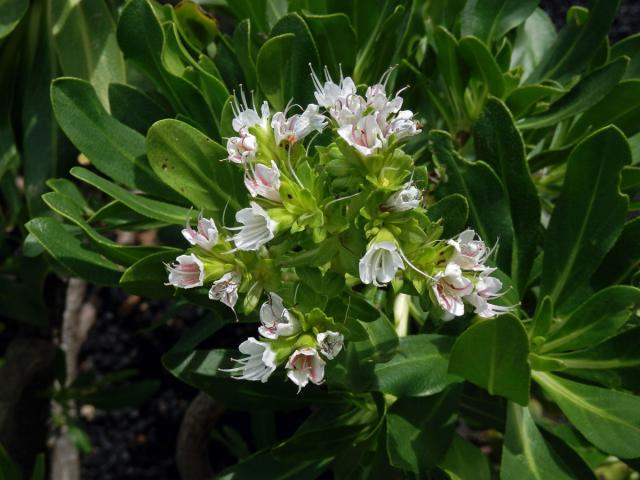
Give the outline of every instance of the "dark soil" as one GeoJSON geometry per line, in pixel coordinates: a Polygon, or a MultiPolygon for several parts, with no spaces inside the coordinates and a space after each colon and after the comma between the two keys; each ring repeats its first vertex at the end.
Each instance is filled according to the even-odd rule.
{"type": "MultiPolygon", "coordinates": [[[[197,309],[187,309],[176,314],[163,325],[152,330],[150,326],[160,323],[167,306],[166,302],[134,301],[116,289],[100,289],[96,291],[100,304],[98,318],[81,352],[81,366],[83,370],[95,370],[99,376],[131,368],[137,370],[140,378],[155,379],[160,382],[160,388],[153,397],[138,407],[130,407],[111,410],[97,410],[92,418],[84,418],[82,422],[93,444],[93,452],[82,456],[82,479],[87,480],[139,480],[148,479],[161,480],[178,478],[175,461],[175,445],[182,416],[191,399],[197,394],[196,390],[180,382],[165,371],[160,361],[161,357],[177,341],[184,326],[193,324],[202,313],[197,309]]],[[[623,0],[610,37],[613,42],[640,30],[640,0],[623,0]]],[[[558,27],[563,24],[567,9],[572,4],[587,4],[583,1],[572,2],[565,0],[542,0],[541,5],[550,14],[558,27]]],[[[232,336],[233,344],[239,343],[232,336]]]]}

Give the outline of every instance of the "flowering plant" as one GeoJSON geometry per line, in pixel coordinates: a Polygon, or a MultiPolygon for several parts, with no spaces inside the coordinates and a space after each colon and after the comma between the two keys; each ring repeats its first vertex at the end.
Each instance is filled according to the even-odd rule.
{"type": "Polygon", "coordinates": [[[632,467],[640,452],[638,381],[638,204],[638,106],[640,102],[637,36],[609,46],[606,35],[618,2],[593,0],[589,8],[573,7],[559,36],[537,1],[412,1],[352,2],[215,2],[214,15],[233,19],[227,29],[194,6],[161,6],[150,0],[131,0],[122,8],[114,35],[131,71],[128,82],[97,91],[94,79],[57,78],[50,87],[53,112],[62,131],[83,155],[70,174],[88,187],[82,191],[69,179],[54,179],[42,200],[58,215],[34,217],[26,225],[31,255],[47,254],[56,272],[84,277],[99,285],[118,285],[131,294],[197,305],[207,312],[162,359],[169,372],[230,408],[248,411],[257,432],[250,454],[227,468],[221,479],[256,474],[314,478],[329,470],[338,478],[491,478],[491,468],[503,478],[589,478],[632,467]],[[115,232],[155,231],[148,244],[125,245],[112,240],[115,232]],[[303,412],[304,420],[288,415],[297,428],[286,435],[271,427],[282,411],[303,412]]]}

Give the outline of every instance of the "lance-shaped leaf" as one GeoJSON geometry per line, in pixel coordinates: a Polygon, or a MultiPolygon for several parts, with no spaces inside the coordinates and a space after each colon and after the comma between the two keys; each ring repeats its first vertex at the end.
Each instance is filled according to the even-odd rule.
{"type": "Polygon", "coordinates": [[[563,82],[569,79],[574,75],[580,73],[590,62],[607,33],[618,9],[619,0],[593,0],[590,5],[590,10],[587,20],[583,22],[579,15],[570,16],[567,23],[552,46],[548,50],[536,68],[526,80],[528,84],[537,83],[544,79],[552,79],[563,82]]]}
{"type": "Polygon", "coordinates": [[[77,77],[89,81],[94,87],[103,106],[108,109],[108,93],[109,83],[126,81],[124,59],[116,39],[116,26],[107,2],[101,1],[84,1],[59,0],[52,2],[53,32],[53,43],[55,47],[58,61],[65,76],[77,77]]]}
{"type": "Polygon", "coordinates": [[[492,98],[487,103],[475,127],[474,136],[477,158],[486,161],[499,173],[507,190],[514,231],[514,238],[510,273],[515,282],[518,291],[523,294],[536,253],[537,245],[540,234],[540,204],[537,192],[526,163],[524,143],[510,113],[504,104],[497,99],[492,98]]]}
{"type": "Polygon", "coordinates": [[[474,35],[489,44],[494,39],[499,39],[510,30],[516,27],[528,18],[538,5],[539,0],[469,0],[466,4],[462,13],[462,24],[461,29],[463,35],[474,35]]]}
{"type": "Polygon", "coordinates": [[[582,384],[561,378],[548,373],[534,372],[532,377],[558,405],[562,411],[578,430],[591,442],[603,451],[622,458],[635,458],[640,456],[640,398],[631,394],[582,384]]]}
{"type": "Polygon", "coordinates": [[[640,289],[628,286],[619,285],[607,288],[595,294],[568,316],[555,325],[546,339],[541,351],[543,352],[575,350],[597,344],[614,335],[629,319],[640,303],[640,289]]]}
{"type": "Polygon", "coordinates": [[[49,217],[40,217],[31,220],[25,225],[28,231],[35,236],[49,254],[71,272],[76,275],[86,279],[90,279],[93,283],[100,285],[113,286],[117,285],[121,272],[118,265],[104,258],[100,255],[84,248],[79,240],[66,230],[62,224],[53,218],[49,217]]]}
{"type": "Polygon", "coordinates": [[[618,85],[624,73],[629,60],[624,57],[620,57],[587,75],[565,95],[552,105],[547,111],[519,122],[518,126],[522,129],[536,129],[555,125],[559,122],[583,112],[595,105],[602,100],[618,85]]]}
{"type": "Polygon", "coordinates": [[[117,182],[129,188],[136,188],[165,198],[170,191],[157,179],[146,163],[144,139],[142,135],[119,122],[109,115],[100,102],[93,87],[87,81],[71,78],[59,78],[52,83],[51,98],[57,122],[72,142],[92,163],[96,168],[117,182]]]}
{"type": "Polygon", "coordinates": [[[631,156],[628,144],[623,134],[616,127],[607,127],[591,135],[577,146],[569,157],[564,184],[546,233],[541,286],[541,295],[549,294],[557,311],[561,313],[569,311],[584,298],[586,284],[622,231],[629,201],[619,190],[620,172],[625,165],[630,163],[631,156]]]}
{"type": "Polygon", "coordinates": [[[548,14],[543,9],[537,8],[518,29],[511,57],[510,66],[511,70],[517,66],[523,69],[523,77],[527,77],[535,68],[547,52],[556,39],[557,35],[555,27],[548,14]]]}
{"type": "Polygon", "coordinates": [[[233,212],[241,207],[239,199],[247,197],[242,185],[242,171],[226,160],[228,154],[226,149],[196,129],[185,123],[171,119],[165,119],[154,124],[149,131],[147,138],[147,148],[150,163],[154,171],[169,186],[191,201],[194,206],[216,215],[216,219],[220,219],[221,213],[227,204],[233,212]]]}
{"type": "Polygon", "coordinates": [[[528,340],[527,335],[520,321],[510,313],[496,318],[479,321],[464,332],[456,341],[451,352],[449,368],[449,372],[459,376],[485,389],[492,395],[500,395],[522,405],[527,405],[529,398],[530,369],[528,361],[528,340]]]}
{"type": "Polygon", "coordinates": [[[622,232],[612,249],[608,253],[593,278],[593,284],[601,288],[613,284],[623,283],[628,276],[637,271],[640,264],[640,243],[637,238],[640,238],[640,217],[636,218],[626,223],[622,232]]]}
{"type": "Polygon", "coordinates": [[[545,480],[549,479],[570,480],[574,477],[558,463],[537,427],[528,408],[520,406],[510,402],[508,408],[505,439],[502,451],[502,457],[500,478],[504,480],[520,479],[525,480],[545,480]]]}
{"type": "Polygon", "coordinates": [[[455,193],[461,194],[467,198],[469,207],[469,220],[471,225],[488,245],[494,245],[499,242],[499,247],[497,255],[497,263],[501,270],[508,271],[511,264],[511,254],[513,231],[508,201],[502,184],[492,168],[487,164],[481,161],[471,163],[459,156],[454,150],[449,134],[439,131],[432,131],[429,136],[431,149],[437,161],[446,167],[447,181],[440,186],[439,192],[445,195],[455,193]]]}
{"type": "Polygon", "coordinates": [[[0,0],[0,39],[4,38],[12,32],[18,24],[27,11],[29,6],[29,0],[0,0]]]}

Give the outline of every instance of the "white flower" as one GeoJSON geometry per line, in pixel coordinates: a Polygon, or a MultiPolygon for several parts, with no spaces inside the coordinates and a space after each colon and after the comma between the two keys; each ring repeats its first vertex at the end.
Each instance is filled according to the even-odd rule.
{"type": "Polygon", "coordinates": [[[315,88],[315,97],[319,105],[327,109],[331,109],[336,107],[336,105],[344,105],[349,97],[356,94],[357,89],[353,80],[349,77],[345,78],[341,76],[339,84],[334,83],[326,67],[324,68],[325,80],[324,86],[312,69],[311,77],[315,88]]]}
{"type": "Polygon", "coordinates": [[[239,351],[247,356],[240,359],[231,359],[235,362],[240,363],[239,367],[228,369],[219,369],[234,374],[234,378],[254,381],[260,380],[264,384],[276,368],[276,354],[271,348],[270,343],[259,341],[252,337],[250,337],[239,345],[239,351]]]}
{"type": "Polygon", "coordinates": [[[399,92],[392,100],[389,100],[386,94],[386,80],[382,79],[380,80],[385,82],[385,84],[380,83],[367,88],[366,94],[367,105],[374,110],[379,112],[386,117],[392,114],[399,112],[403,102],[403,99],[399,96],[399,92]]]}
{"type": "Polygon", "coordinates": [[[247,172],[245,175],[245,185],[252,197],[260,196],[279,203],[281,200],[279,192],[280,184],[280,172],[275,162],[272,159],[271,168],[263,164],[258,163],[253,170],[253,176],[247,172]]]}
{"type": "Polygon", "coordinates": [[[337,130],[339,135],[352,146],[366,156],[373,154],[378,150],[383,147],[383,133],[373,113],[362,118],[354,125],[344,125],[337,130]]]}
{"type": "Polygon", "coordinates": [[[389,241],[383,241],[371,245],[363,257],[359,260],[359,273],[361,281],[365,284],[373,284],[378,287],[385,285],[394,278],[398,269],[404,269],[404,264],[402,258],[398,252],[397,244],[389,241]]]}
{"type": "Polygon", "coordinates": [[[460,266],[454,263],[449,263],[444,270],[438,273],[434,276],[434,282],[432,286],[433,291],[439,304],[445,312],[455,316],[460,316],[464,314],[464,306],[462,297],[470,294],[473,290],[473,284],[470,280],[463,276],[460,266]]]}
{"type": "Polygon", "coordinates": [[[251,207],[242,209],[236,213],[236,220],[244,226],[236,228],[240,231],[231,239],[235,244],[237,249],[242,250],[257,250],[263,245],[274,238],[277,226],[277,222],[271,219],[266,211],[258,203],[250,202],[251,207]]]}
{"type": "Polygon", "coordinates": [[[232,122],[232,126],[235,131],[241,134],[247,134],[249,128],[256,126],[260,126],[265,129],[268,125],[268,120],[270,113],[268,104],[265,100],[261,107],[261,114],[259,115],[254,103],[253,108],[249,107],[243,90],[241,90],[241,99],[242,103],[239,103],[236,96],[234,103],[231,105],[234,116],[232,122]]]}
{"type": "Polygon", "coordinates": [[[343,347],[344,341],[344,336],[340,333],[327,330],[327,331],[319,333],[316,337],[320,351],[327,359],[332,360],[337,356],[343,347]]]}
{"type": "Polygon", "coordinates": [[[462,269],[469,270],[480,271],[485,269],[484,263],[491,252],[486,247],[485,243],[480,239],[472,229],[467,229],[458,235],[457,239],[450,239],[447,243],[455,248],[455,252],[450,261],[459,265],[462,269]]]}
{"type": "Polygon", "coordinates": [[[238,299],[238,290],[241,280],[241,275],[237,272],[228,272],[216,281],[213,284],[209,291],[208,295],[211,300],[219,301],[232,308],[233,310],[238,299]]]}
{"type": "Polygon", "coordinates": [[[238,164],[246,164],[255,159],[257,146],[256,137],[249,133],[244,132],[238,137],[232,137],[228,139],[227,144],[228,160],[238,164]]]}
{"type": "Polygon", "coordinates": [[[291,355],[286,365],[286,369],[289,370],[287,374],[288,378],[298,386],[298,392],[307,385],[309,380],[317,385],[321,384],[324,378],[324,370],[326,362],[322,360],[315,348],[305,347],[297,350],[291,355]]]}
{"type": "Polygon", "coordinates": [[[398,140],[415,135],[421,132],[420,125],[413,118],[413,113],[407,109],[399,112],[397,116],[388,124],[388,128],[385,132],[386,136],[394,135],[398,140]]]}
{"type": "Polygon", "coordinates": [[[300,332],[300,326],[297,320],[283,305],[282,298],[274,293],[270,293],[270,301],[263,303],[260,310],[260,317],[261,325],[258,330],[261,335],[266,338],[273,339],[284,336],[290,336],[300,332]]]}
{"type": "Polygon", "coordinates": [[[421,199],[421,191],[412,183],[408,183],[403,186],[403,189],[391,195],[382,205],[383,210],[397,212],[401,212],[413,209],[419,206],[421,199]]]}
{"type": "Polygon", "coordinates": [[[167,285],[172,285],[176,287],[188,289],[202,286],[204,278],[204,266],[200,259],[193,253],[188,255],[182,255],[178,256],[173,264],[167,264],[166,267],[169,273],[167,285]]]}
{"type": "Polygon", "coordinates": [[[182,234],[187,241],[192,245],[197,245],[206,250],[210,251],[213,246],[218,242],[218,231],[213,219],[206,219],[199,215],[197,227],[197,231],[191,228],[189,221],[187,221],[186,227],[182,230],[182,234]]]}
{"type": "Polygon", "coordinates": [[[286,119],[286,114],[282,112],[278,112],[273,115],[271,125],[274,131],[275,139],[278,145],[284,140],[290,143],[294,143],[301,140],[314,131],[320,132],[326,125],[326,117],[319,113],[319,106],[314,104],[309,104],[306,109],[302,114],[296,114],[286,119]]]}
{"type": "Polygon", "coordinates": [[[490,268],[482,272],[475,286],[474,292],[463,298],[475,307],[474,312],[479,316],[485,318],[491,318],[499,314],[513,310],[514,306],[505,306],[490,304],[489,300],[497,298],[501,296],[499,292],[502,288],[502,282],[497,278],[489,276],[496,269],[490,268]]]}

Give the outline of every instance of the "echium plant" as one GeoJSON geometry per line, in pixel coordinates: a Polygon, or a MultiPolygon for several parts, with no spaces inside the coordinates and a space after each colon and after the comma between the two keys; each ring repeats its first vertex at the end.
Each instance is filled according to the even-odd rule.
{"type": "Polygon", "coordinates": [[[328,258],[320,268],[322,274],[337,273],[334,279],[347,289],[356,290],[367,285],[384,287],[391,283],[397,291],[408,289],[431,300],[445,321],[464,314],[467,303],[479,317],[490,318],[515,307],[491,303],[501,296],[502,282],[491,274],[497,270],[486,265],[491,253],[473,230],[466,230],[454,239],[441,240],[442,227],[428,218],[422,200],[425,179],[416,180],[414,160],[402,150],[402,141],[420,132],[422,127],[410,110],[402,110],[401,91],[389,96],[386,83],[392,69],[361,95],[351,77],[341,76],[336,84],[325,67],[325,81],[312,72],[316,102],[303,107],[289,104],[285,111],[273,113],[265,100],[259,108],[248,104],[244,91],[234,100],[232,126],[237,135],[227,140],[228,161],[242,167],[250,206],[239,210],[234,217],[240,226],[218,228],[213,219],[199,216],[195,230],[188,223],[182,234],[192,247],[168,266],[168,284],[185,289],[207,286],[209,297],[234,309],[241,293],[256,299],[265,291],[268,299],[260,306],[259,340],[251,336],[239,346],[245,357],[234,360],[239,366],[224,370],[241,379],[266,382],[278,366],[285,366],[288,378],[301,388],[310,382],[323,383],[325,364],[341,351],[350,329],[339,319],[327,315],[319,304],[298,305],[296,295],[299,281],[294,268],[280,268],[274,260],[292,252],[302,255],[326,241],[351,245],[351,259],[328,258]],[[326,146],[313,145],[317,135],[326,131],[326,146]],[[302,113],[290,113],[297,107],[302,113]]]}

